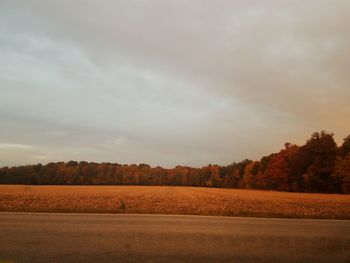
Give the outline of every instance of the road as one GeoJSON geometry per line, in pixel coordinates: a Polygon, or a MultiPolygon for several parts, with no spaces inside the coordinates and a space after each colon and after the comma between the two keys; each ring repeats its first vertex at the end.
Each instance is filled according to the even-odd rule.
{"type": "Polygon", "coordinates": [[[285,262],[350,262],[350,221],[326,220],[305,220],[219,217],[155,215],[122,215],[100,214],[52,214],[18,213],[0,213],[0,262],[285,262]]]}

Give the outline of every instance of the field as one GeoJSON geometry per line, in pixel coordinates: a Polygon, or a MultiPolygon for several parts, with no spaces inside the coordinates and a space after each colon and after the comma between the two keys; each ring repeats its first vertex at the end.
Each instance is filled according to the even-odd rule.
{"type": "Polygon", "coordinates": [[[152,186],[35,186],[13,185],[0,185],[0,211],[52,212],[81,212],[104,213],[133,213],[178,214],[210,215],[229,216],[279,217],[290,218],[318,218],[341,219],[350,219],[350,195],[298,193],[292,193],[269,191],[211,188],[152,186]]]}

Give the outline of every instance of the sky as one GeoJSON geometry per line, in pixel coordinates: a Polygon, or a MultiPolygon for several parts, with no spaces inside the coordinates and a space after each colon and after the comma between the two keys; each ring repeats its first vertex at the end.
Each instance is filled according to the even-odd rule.
{"type": "Polygon", "coordinates": [[[280,150],[285,142],[302,145],[313,131],[327,130],[334,133],[338,145],[350,132],[350,0],[273,1],[227,0],[208,1],[158,0],[92,1],[0,0],[0,166],[45,163],[56,161],[82,160],[99,162],[140,163],[170,167],[177,165],[203,166],[211,163],[225,165],[247,158],[257,160],[263,156],[280,150]]]}

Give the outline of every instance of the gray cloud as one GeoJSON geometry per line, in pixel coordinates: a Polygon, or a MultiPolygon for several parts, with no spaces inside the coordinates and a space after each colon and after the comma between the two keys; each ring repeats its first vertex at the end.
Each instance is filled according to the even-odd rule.
{"type": "Polygon", "coordinates": [[[0,6],[0,119],[2,126],[0,133],[2,145],[34,145],[34,149],[1,149],[1,165],[56,160],[82,159],[94,161],[147,162],[153,165],[173,166],[177,164],[202,165],[209,163],[225,164],[245,158],[257,158],[279,149],[286,140],[301,144],[311,132],[321,129],[335,131],[338,142],[349,133],[350,99],[349,77],[350,5],[348,1],[166,1],[140,1],[1,1],[0,6]]]}

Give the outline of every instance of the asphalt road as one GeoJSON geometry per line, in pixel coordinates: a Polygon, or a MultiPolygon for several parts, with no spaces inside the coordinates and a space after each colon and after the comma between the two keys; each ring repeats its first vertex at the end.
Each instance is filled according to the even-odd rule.
{"type": "Polygon", "coordinates": [[[15,213],[0,213],[0,262],[284,262],[350,262],[350,221],[270,219],[186,216],[136,215],[82,214],[49,214],[15,213]]]}

